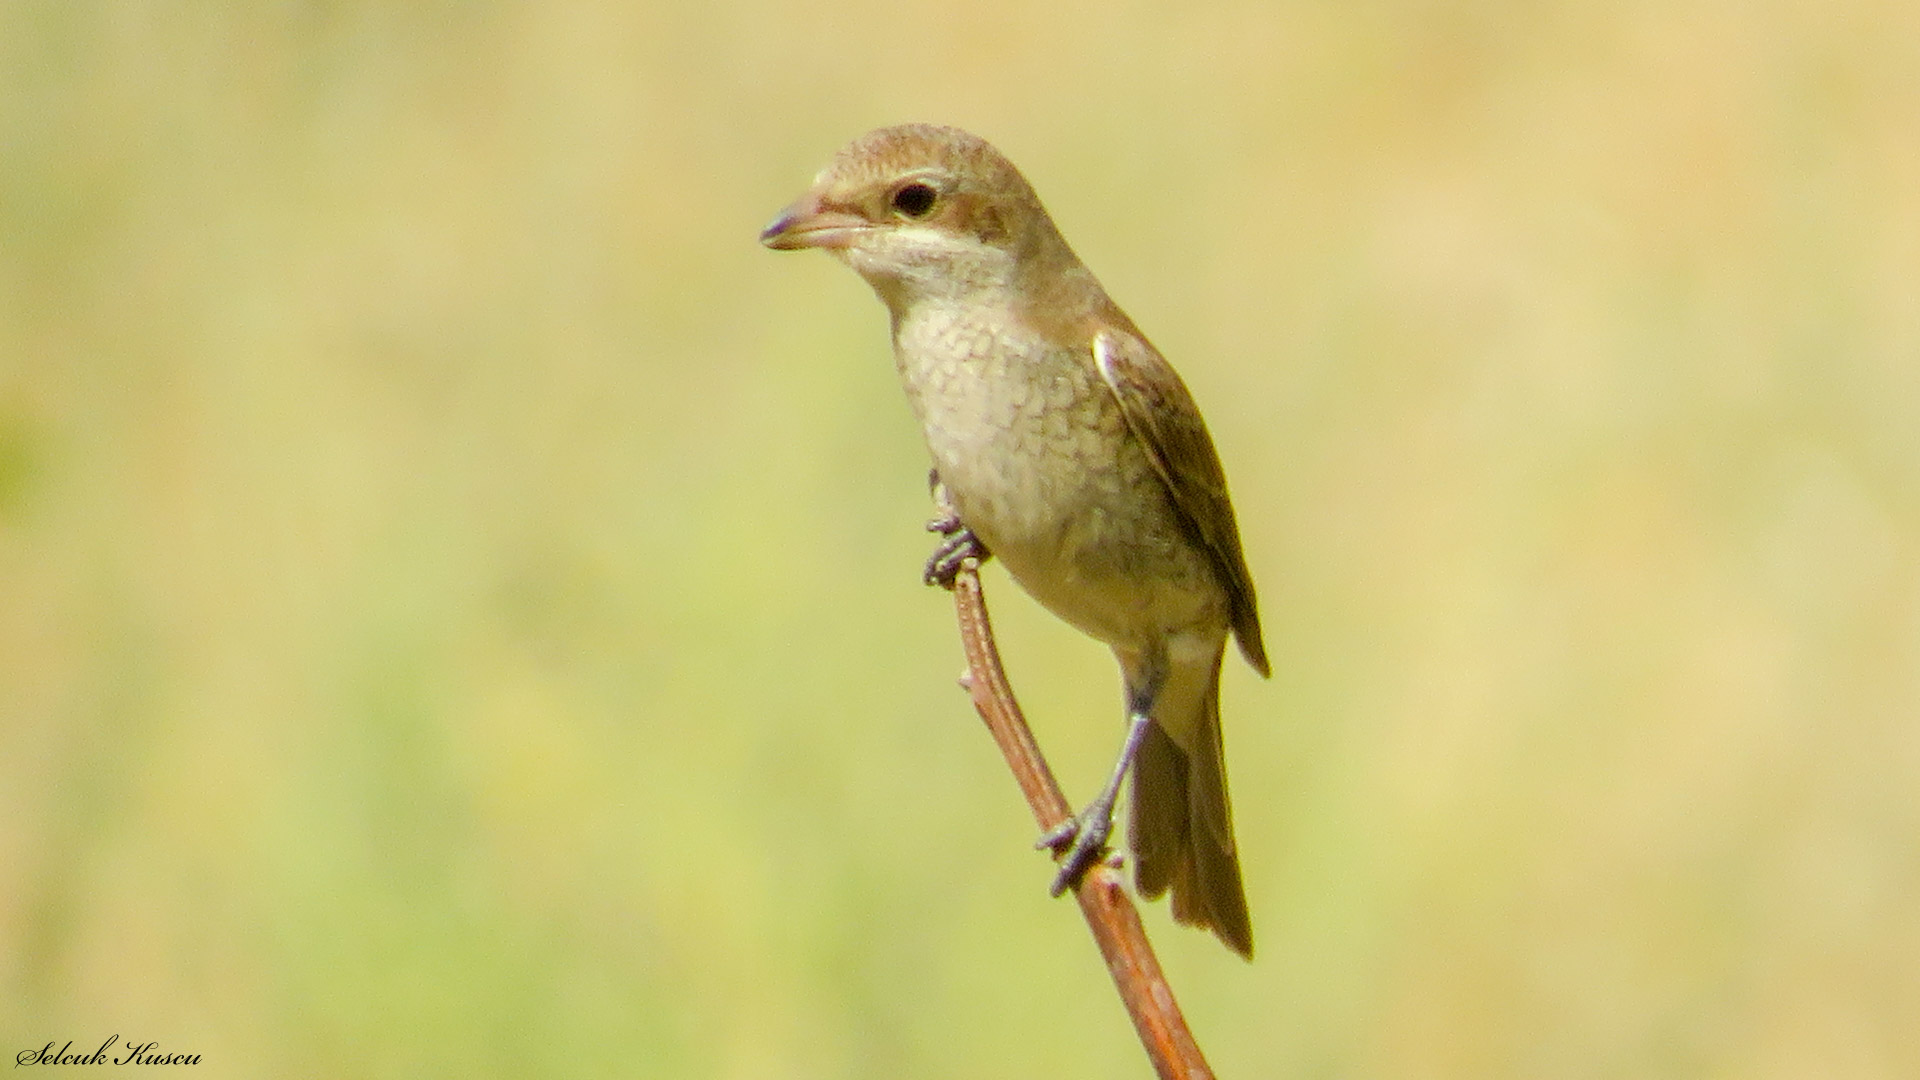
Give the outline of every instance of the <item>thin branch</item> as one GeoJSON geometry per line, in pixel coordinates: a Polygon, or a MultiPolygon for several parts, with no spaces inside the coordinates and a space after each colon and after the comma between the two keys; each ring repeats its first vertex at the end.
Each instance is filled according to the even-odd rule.
{"type": "MultiPolygon", "coordinates": [[[[1154,954],[1116,866],[1104,861],[1092,867],[1073,890],[1126,1008],[1160,1080],[1211,1080],[1213,1075],[1191,1033],[1154,954]]],[[[1008,763],[1043,832],[1064,823],[1073,812],[1039,750],[1009,686],[992,633],[974,558],[964,561],[952,588],[969,671],[962,683],[1008,763]]]]}

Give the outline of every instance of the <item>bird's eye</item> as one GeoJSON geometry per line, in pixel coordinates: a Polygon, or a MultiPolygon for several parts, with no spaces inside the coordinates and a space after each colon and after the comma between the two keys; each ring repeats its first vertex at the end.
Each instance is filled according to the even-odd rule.
{"type": "Polygon", "coordinates": [[[894,210],[909,218],[922,218],[931,211],[937,199],[937,193],[934,188],[924,183],[914,182],[902,186],[894,192],[891,198],[891,205],[894,210]]]}

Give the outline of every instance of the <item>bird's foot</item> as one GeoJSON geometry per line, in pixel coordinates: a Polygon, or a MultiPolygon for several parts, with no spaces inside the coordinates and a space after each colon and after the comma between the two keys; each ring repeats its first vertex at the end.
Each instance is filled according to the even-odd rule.
{"type": "Polygon", "coordinates": [[[1069,818],[1045,833],[1036,842],[1035,849],[1051,849],[1057,854],[1065,851],[1057,874],[1049,889],[1050,896],[1057,897],[1076,885],[1085,873],[1105,856],[1107,842],[1113,827],[1113,804],[1103,799],[1096,801],[1079,814],[1069,818]]]}
{"type": "Polygon", "coordinates": [[[942,534],[942,540],[926,562],[923,573],[923,582],[952,590],[957,575],[968,558],[983,562],[991,556],[984,544],[955,515],[949,514],[926,523],[928,531],[942,534]]]}

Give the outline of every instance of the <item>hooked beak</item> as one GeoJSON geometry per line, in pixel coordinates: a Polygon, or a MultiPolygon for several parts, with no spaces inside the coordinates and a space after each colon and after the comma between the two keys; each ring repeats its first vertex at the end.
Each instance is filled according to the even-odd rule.
{"type": "Polygon", "coordinates": [[[823,208],[815,195],[807,194],[782,211],[760,234],[760,243],[774,250],[797,250],[809,248],[843,249],[849,246],[858,235],[874,228],[864,217],[847,212],[823,208]]]}

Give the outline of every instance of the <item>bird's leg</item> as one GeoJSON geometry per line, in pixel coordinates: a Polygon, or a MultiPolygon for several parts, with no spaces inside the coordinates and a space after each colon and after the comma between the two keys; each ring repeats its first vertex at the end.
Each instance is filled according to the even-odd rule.
{"type": "Polygon", "coordinates": [[[943,539],[928,559],[923,570],[923,582],[952,590],[955,578],[965,561],[970,558],[983,563],[991,554],[982,542],[961,521],[952,507],[950,497],[939,479],[937,470],[929,470],[930,489],[940,515],[927,523],[927,531],[940,533],[943,539]]]}
{"type": "Polygon", "coordinates": [[[1041,836],[1035,846],[1042,849],[1067,850],[1050,889],[1050,895],[1057,897],[1076,884],[1082,875],[1103,856],[1112,827],[1115,806],[1120,788],[1131,767],[1152,720],[1152,708],[1164,678],[1164,664],[1148,664],[1143,686],[1128,688],[1128,725],[1122,748],[1111,774],[1100,794],[1083,810],[1041,836]]]}
{"type": "Polygon", "coordinates": [[[1102,792],[1082,811],[1041,836],[1035,847],[1056,850],[1070,844],[1049,891],[1056,898],[1073,886],[1086,871],[1102,857],[1112,829],[1114,812],[1119,790],[1152,720],[1145,712],[1130,714],[1128,730],[1119,759],[1102,792]]]}

